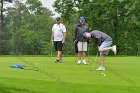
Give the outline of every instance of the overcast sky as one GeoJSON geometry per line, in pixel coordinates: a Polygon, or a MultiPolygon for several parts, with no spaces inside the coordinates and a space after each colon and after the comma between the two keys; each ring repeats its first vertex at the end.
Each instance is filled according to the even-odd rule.
{"type": "MultiPolygon", "coordinates": [[[[59,14],[55,12],[53,6],[52,6],[55,0],[39,0],[42,2],[43,6],[48,8],[49,9],[54,13],[52,14],[55,14],[54,18],[55,17],[61,16],[59,14]]],[[[8,6],[12,6],[12,3],[6,3],[5,1],[6,5],[5,3],[4,7],[8,6]]]]}
{"type": "Polygon", "coordinates": [[[40,0],[42,3],[44,7],[46,7],[52,11],[55,15],[55,17],[60,16],[59,14],[55,12],[53,7],[52,6],[55,0],[40,0]]]}

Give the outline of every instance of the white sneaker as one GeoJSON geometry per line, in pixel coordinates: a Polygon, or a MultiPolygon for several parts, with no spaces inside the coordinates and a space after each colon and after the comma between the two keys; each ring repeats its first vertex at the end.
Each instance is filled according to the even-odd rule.
{"type": "Polygon", "coordinates": [[[117,51],[116,46],[115,44],[113,47],[112,45],[112,50],[116,56],[117,51]]]}
{"type": "Polygon", "coordinates": [[[81,63],[80,59],[77,63],[77,64],[81,64],[81,63]]]}
{"type": "Polygon", "coordinates": [[[105,69],[105,67],[101,66],[100,67],[95,70],[101,71],[104,71],[105,69]]]}
{"type": "Polygon", "coordinates": [[[87,65],[87,63],[84,59],[83,62],[83,64],[87,65]]]}

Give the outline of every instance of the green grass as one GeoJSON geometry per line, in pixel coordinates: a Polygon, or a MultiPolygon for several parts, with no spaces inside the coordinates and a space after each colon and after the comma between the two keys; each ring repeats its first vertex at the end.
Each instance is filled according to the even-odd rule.
{"type": "MultiPolygon", "coordinates": [[[[59,63],[49,62],[51,61],[49,57],[30,57],[19,56],[15,57],[6,57],[2,56],[4,57],[0,57],[0,93],[140,93],[140,73],[139,75],[140,69],[140,57],[106,57],[105,62],[106,67],[106,71],[94,71],[96,70],[90,71],[91,67],[92,69],[93,62],[95,57],[91,57],[89,58],[90,64],[88,65],[76,65],[75,61],[75,57],[64,57],[64,61],[63,63],[59,63]],[[28,66],[38,63],[37,67],[41,70],[39,71],[27,70],[10,68],[9,66],[11,65],[18,64],[16,63],[28,66]],[[104,73],[107,75],[105,76],[104,76],[100,73],[104,73]]],[[[94,69],[98,67],[100,58],[97,59],[98,63],[96,64],[94,69]]],[[[53,58],[54,62],[56,58],[53,58]]]]}

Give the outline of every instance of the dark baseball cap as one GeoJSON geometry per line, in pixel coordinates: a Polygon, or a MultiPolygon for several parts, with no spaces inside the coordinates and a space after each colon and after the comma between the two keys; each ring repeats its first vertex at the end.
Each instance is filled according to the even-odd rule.
{"type": "Polygon", "coordinates": [[[56,21],[60,21],[61,19],[62,18],[58,17],[57,16],[56,21]]]}

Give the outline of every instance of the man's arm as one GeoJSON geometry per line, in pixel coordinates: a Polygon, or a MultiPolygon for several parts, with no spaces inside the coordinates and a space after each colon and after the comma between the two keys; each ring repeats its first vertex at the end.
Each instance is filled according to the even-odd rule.
{"type": "Polygon", "coordinates": [[[75,26],[73,33],[73,41],[76,42],[77,42],[77,28],[75,26]]]}
{"type": "MultiPolygon", "coordinates": [[[[87,27],[86,32],[89,32],[90,34],[89,25],[87,24],[86,23],[87,27]]],[[[89,44],[90,39],[87,39],[87,44],[89,44]]]]}
{"type": "Polygon", "coordinates": [[[54,32],[52,32],[51,39],[51,41],[54,41],[54,32]]]}
{"type": "Polygon", "coordinates": [[[101,38],[97,38],[98,47],[99,46],[102,44],[102,39],[101,38]]]}
{"type": "Polygon", "coordinates": [[[75,52],[78,53],[78,49],[77,42],[78,44],[77,37],[77,27],[75,27],[73,33],[73,40],[75,44],[75,52]]]}
{"type": "Polygon", "coordinates": [[[66,32],[63,32],[63,38],[62,43],[65,43],[66,36],[66,32]]]}
{"type": "Polygon", "coordinates": [[[95,37],[92,37],[93,42],[99,46],[101,45],[102,41],[101,37],[99,38],[98,38],[94,36],[95,37]]]}
{"type": "Polygon", "coordinates": [[[99,47],[102,43],[102,39],[101,35],[97,32],[94,32],[94,34],[95,40],[99,47]]]}
{"type": "Polygon", "coordinates": [[[88,26],[87,31],[88,32],[90,32],[89,27],[89,25],[86,26],[88,26]]]}

